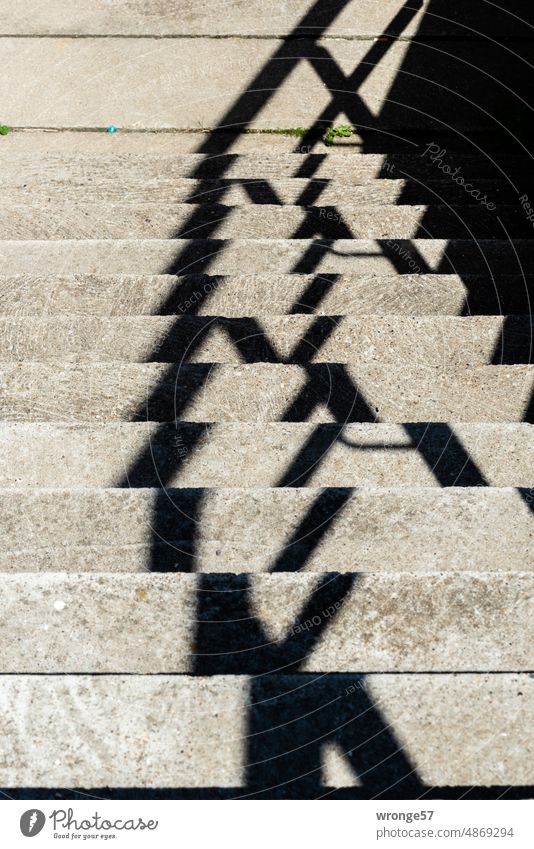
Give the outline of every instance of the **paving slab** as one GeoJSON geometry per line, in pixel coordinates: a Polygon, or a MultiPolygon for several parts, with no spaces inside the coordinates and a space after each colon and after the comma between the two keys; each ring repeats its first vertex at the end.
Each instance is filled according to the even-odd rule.
{"type": "MultiPolygon", "coordinates": [[[[204,155],[246,154],[257,153],[261,155],[279,153],[307,155],[313,152],[319,154],[328,153],[328,157],[352,155],[355,151],[367,155],[376,153],[390,155],[394,152],[409,154],[418,149],[424,150],[429,144],[425,130],[409,129],[393,136],[389,131],[368,131],[354,127],[350,138],[337,137],[332,145],[326,147],[321,136],[303,140],[301,132],[295,135],[294,128],[276,128],[235,132],[236,128],[213,132],[192,127],[179,130],[170,128],[157,130],[122,128],[111,135],[103,125],[98,128],[40,128],[11,127],[10,133],[2,138],[2,152],[43,155],[47,153],[84,154],[155,154],[176,155],[200,153],[204,155]]],[[[490,135],[476,130],[457,133],[442,127],[434,130],[432,136],[434,141],[455,155],[471,154],[480,157],[495,159],[507,154],[525,156],[525,149],[520,142],[501,130],[490,135]]]]}

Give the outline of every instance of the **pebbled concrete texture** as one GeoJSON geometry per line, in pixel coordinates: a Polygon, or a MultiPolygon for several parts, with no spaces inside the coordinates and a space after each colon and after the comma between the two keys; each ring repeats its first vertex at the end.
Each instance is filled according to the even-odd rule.
{"type": "Polygon", "coordinates": [[[4,572],[48,572],[91,573],[99,570],[111,573],[143,572],[149,570],[250,573],[299,569],[311,572],[460,572],[467,568],[487,572],[512,573],[517,569],[532,571],[534,548],[531,513],[534,495],[531,487],[522,490],[478,487],[362,487],[351,490],[306,488],[150,489],[57,488],[53,488],[0,489],[0,502],[3,520],[3,545],[0,555],[0,569],[4,572]],[[311,530],[305,520],[311,513],[315,523],[311,530]]]}
{"type": "Polygon", "coordinates": [[[329,424],[317,425],[306,422],[228,423],[112,423],[73,425],[40,422],[0,424],[0,487],[158,487],[164,482],[171,487],[263,487],[336,487],[389,486],[394,481],[395,487],[430,486],[445,487],[483,484],[493,487],[529,487],[534,473],[534,436],[532,427],[523,423],[489,423],[329,424]]]}
{"type": "Polygon", "coordinates": [[[534,787],[532,744],[533,599],[531,313],[533,257],[530,224],[517,196],[534,194],[527,160],[506,156],[529,101],[526,83],[531,47],[523,22],[530,8],[521,0],[510,13],[478,0],[320,2],[309,15],[310,0],[213,3],[165,0],[46,0],[15,4],[0,0],[1,117],[12,130],[0,139],[0,420],[0,637],[0,787],[76,788],[104,798],[111,788],[183,788],[237,796],[275,785],[312,799],[337,786],[369,798],[394,787],[418,799],[434,786],[534,787]],[[447,162],[499,207],[497,214],[481,206],[423,154],[430,141],[447,149],[447,162]],[[320,139],[329,121],[353,124],[354,133],[330,149],[320,139]],[[312,126],[318,119],[314,140],[256,131],[312,126]]]}
{"type": "MultiPolygon", "coordinates": [[[[367,40],[336,39],[328,43],[328,53],[319,69],[307,60],[316,53],[313,40],[177,38],[29,38],[4,36],[0,42],[0,59],[5,72],[0,83],[4,120],[16,127],[107,127],[110,123],[127,128],[207,128],[235,126],[262,128],[307,127],[331,105],[331,91],[354,91],[350,76],[362,61],[376,66],[356,88],[362,100],[351,104],[351,123],[372,128],[442,129],[444,116],[454,109],[455,129],[498,129],[494,115],[499,105],[510,103],[510,90],[522,92],[525,53],[528,58],[528,48],[517,42],[513,55],[497,45],[490,58],[485,41],[440,40],[439,49],[425,40],[415,42],[392,40],[375,60],[368,58],[369,44],[367,40]],[[499,54],[507,77],[492,90],[487,86],[488,69],[494,69],[499,54]],[[409,51],[411,65],[420,69],[416,83],[400,73],[409,51]],[[88,84],[94,77],[98,68],[97,85],[88,84]],[[395,85],[396,99],[388,96],[395,85]],[[467,62],[471,73],[464,73],[467,62]]],[[[519,95],[514,95],[518,116],[523,109],[519,95]]]]}
{"type": "Polygon", "coordinates": [[[343,786],[340,769],[325,775],[324,749],[330,741],[339,745],[343,765],[366,784],[371,780],[368,769],[384,756],[364,727],[367,723],[375,732],[374,713],[379,710],[383,717],[379,726],[394,734],[391,748],[401,760],[391,771],[400,779],[413,769],[427,785],[525,785],[533,782],[531,744],[523,729],[532,725],[533,676],[521,674],[491,675],[381,675],[360,675],[306,676],[278,675],[268,681],[254,681],[245,676],[180,677],[170,676],[31,676],[3,677],[0,683],[1,727],[5,747],[0,766],[1,786],[58,787],[234,787],[238,797],[248,774],[254,780],[252,764],[265,758],[265,735],[248,736],[243,717],[248,714],[260,730],[270,719],[263,713],[269,704],[277,714],[299,718],[280,727],[279,752],[299,741],[303,757],[312,759],[313,778],[319,786],[343,786]],[[341,727],[363,711],[363,726],[354,731],[367,741],[361,759],[347,754],[354,746],[353,737],[342,737],[341,727]],[[298,704],[291,711],[284,694],[297,692],[298,704]]]}
{"type": "Polygon", "coordinates": [[[151,239],[202,238],[216,232],[218,238],[228,239],[238,232],[243,239],[262,237],[268,228],[272,238],[348,237],[356,238],[430,239],[437,234],[455,238],[472,237],[476,238],[501,237],[504,228],[514,231],[517,236],[528,238],[531,233],[531,224],[519,207],[507,206],[501,208],[498,218],[478,207],[464,206],[437,206],[430,214],[424,205],[411,205],[386,208],[378,206],[364,207],[314,206],[308,207],[259,205],[240,207],[221,204],[205,206],[201,212],[189,204],[126,204],[104,202],[70,203],[52,203],[48,200],[41,204],[5,203],[0,209],[0,225],[6,239],[36,240],[49,239],[151,239]]]}
{"type": "MultiPolygon", "coordinates": [[[[6,185],[4,203],[16,208],[28,204],[48,203],[52,200],[65,204],[88,204],[89,210],[96,199],[119,204],[126,204],[131,215],[139,205],[149,202],[165,205],[181,204],[247,206],[251,204],[274,205],[320,205],[341,208],[337,215],[354,216],[361,206],[382,206],[383,214],[389,214],[391,205],[448,205],[472,206],[474,198],[462,186],[449,180],[439,179],[437,174],[431,179],[412,181],[403,177],[395,178],[385,177],[370,184],[366,182],[336,184],[328,179],[311,180],[300,176],[269,180],[250,178],[213,178],[201,179],[185,176],[166,181],[154,180],[154,186],[146,185],[137,179],[132,183],[121,185],[112,179],[99,188],[84,175],[71,183],[67,175],[48,174],[40,181],[30,182],[24,172],[10,185],[6,185]]],[[[517,205],[517,192],[512,183],[494,178],[481,178],[473,189],[489,202],[517,205]]],[[[532,185],[529,181],[524,187],[532,192],[532,185]]]]}
{"type": "MultiPolygon", "coordinates": [[[[317,152],[284,153],[273,150],[251,154],[236,153],[232,144],[232,153],[151,153],[147,151],[141,154],[113,152],[128,141],[128,135],[109,141],[104,154],[104,139],[97,133],[79,135],[93,142],[95,150],[82,155],[66,152],[40,152],[39,158],[17,150],[30,137],[40,138],[42,148],[48,149],[49,143],[58,137],[49,133],[27,132],[10,134],[6,149],[2,140],[2,178],[5,188],[32,187],[65,184],[69,187],[86,186],[103,193],[119,185],[124,189],[131,187],[150,189],[162,188],[184,179],[286,180],[293,178],[306,178],[311,186],[317,181],[336,180],[336,187],[371,183],[379,178],[394,180],[414,178],[446,182],[447,174],[438,166],[453,165],[464,176],[475,180],[486,179],[499,180],[506,184],[514,177],[522,177],[531,160],[528,156],[501,154],[497,156],[443,151],[440,156],[430,143],[416,145],[410,154],[378,154],[347,151],[337,154],[325,145],[317,152]]],[[[283,137],[274,135],[263,139],[275,143],[283,137]]],[[[292,143],[298,147],[300,141],[293,136],[292,143]]]]}
{"type": "Polygon", "coordinates": [[[112,319],[79,317],[0,318],[0,361],[109,362],[162,362],[247,363],[280,361],[290,363],[349,363],[356,366],[381,364],[385,369],[410,359],[414,365],[447,367],[528,362],[530,358],[531,318],[526,315],[502,318],[494,316],[413,318],[409,317],[292,316],[264,317],[262,321],[189,316],[173,317],[133,317],[112,319]]]}
{"type": "MultiPolygon", "coordinates": [[[[333,2],[311,14],[309,0],[275,0],[267,7],[259,0],[234,0],[214,3],[181,1],[178,8],[175,0],[146,0],[140,3],[135,0],[79,0],[74,5],[68,0],[29,0],[22,6],[15,6],[8,0],[0,0],[1,34],[69,34],[184,35],[284,35],[295,27],[299,33],[306,26],[313,32],[325,30],[325,35],[362,36],[377,36],[398,31],[390,27],[392,22],[405,5],[401,0],[383,0],[379,5],[371,0],[360,0],[356,3],[333,2]]],[[[466,11],[464,3],[457,0],[438,3],[425,1],[410,6],[403,30],[405,36],[415,36],[424,19],[425,32],[436,34],[477,34],[477,20],[485,5],[479,1],[472,3],[466,11]]],[[[493,35],[520,35],[524,33],[519,15],[500,8],[488,21],[493,35]]]]}
{"type": "Polygon", "coordinates": [[[140,421],[237,422],[308,421],[315,423],[372,421],[395,422],[461,421],[470,422],[520,422],[527,413],[534,379],[534,365],[497,365],[443,369],[433,366],[402,364],[390,369],[385,382],[382,367],[375,365],[360,367],[323,363],[296,365],[261,363],[236,365],[203,363],[169,364],[152,363],[142,364],[118,363],[66,364],[20,362],[0,364],[0,412],[5,422],[49,422],[80,423],[111,421],[140,421]]]}
{"type": "Polygon", "coordinates": [[[505,575],[466,571],[459,574],[372,574],[323,578],[312,575],[211,576],[202,581],[195,575],[3,575],[0,584],[4,618],[0,628],[5,647],[1,663],[2,672],[21,673],[127,672],[132,673],[194,672],[196,664],[211,663],[210,669],[249,671],[276,671],[282,660],[307,672],[412,672],[416,671],[531,670],[533,661],[533,635],[534,575],[517,571],[505,575]]]}
{"type": "Polygon", "coordinates": [[[37,268],[46,268],[48,274],[64,275],[74,267],[78,273],[99,274],[104,269],[107,274],[189,274],[209,270],[213,274],[302,272],[390,275],[395,271],[399,274],[436,273],[500,274],[531,274],[534,270],[534,250],[531,239],[514,240],[420,239],[408,240],[298,239],[213,239],[130,240],[3,241],[0,245],[0,257],[5,275],[34,274],[37,268]]]}
{"type": "Polygon", "coordinates": [[[462,313],[521,314],[529,306],[529,292],[534,292],[532,277],[503,274],[494,279],[487,275],[451,274],[409,274],[393,276],[337,274],[292,274],[170,275],[148,275],[64,274],[39,276],[31,275],[0,276],[0,307],[3,315],[74,315],[97,316],[183,314],[236,317],[309,313],[334,316],[345,315],[457,315],[462,313]]]}

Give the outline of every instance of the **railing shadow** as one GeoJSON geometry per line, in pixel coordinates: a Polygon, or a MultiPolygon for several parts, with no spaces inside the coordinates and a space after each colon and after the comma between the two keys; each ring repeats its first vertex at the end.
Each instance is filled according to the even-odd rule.
{"type": "MultiPolygon", "coordinates": [[[[520,150],[532,121],[523,75],[531,44],[520,44],[510,59],[508,47],[495,42],[489,5],[485,20],[467,15],[466,36],[450,43],[446,51],[424,37],[436,33],[436,18],[445,15],[443,3],[430,3],[415,40],[408,46],[400,69],[380,109],[372,111],[358,91],[379,63],[387,59],[423,3],[408,1],[350,74],[344,73],[320,38],[346,4],[316,1],[294,31],[288,35],[199,149],[208,158],[190,176],[197,181],[190,199],[191,215],[180,232],[214,239],[231,211],[223,202],[234,181],[224,179],[233,159],[226,154],[300,62],[308,60],[331,95],[330,102],[314,120],[298,147],[316,146],[327,126],[343,115],[358,129],[362,151],[405,150],[421,154],[422,145],[440,137],[461,151],[480,152],[479,141],[486,134],[498,159],[497,134],[505,150],[520,150]],[[216,217],[207,222],[199,197],[218,204],[216,217]],[[511,119],[523,127],[517,140],[506,138],[511,119]],[[514,103],[509,95],[512,84],[518,97],[514,103]],[[495,69],[507,69],[495,79],[495,69]]],[[[328,622],[320,615],[327,604],[341,607],[354,582],[355,575],[327,575],[301,615],[320,618],[321,627],[299,633],[296,621],[291,637],[273,646],[251,608],[248,576],[200,576],[194,675],[245,674],[252,675],[246,786],[228,791],[160,790],[159,795],[229,797],[255,795],[312,798],[326,794],[321,781],[321,753],[326,739],[339,744],[360,786],[330,791],[330,796],[414,798],[439,795],[504,795],[506,788],[427,788],[365,690],[365,676],[360,676],[354,699],[342,695],[349,685],[342,675],[321,675],[296,692],[284,675],[298,671],[328,622]],[[219,609],[220,594],[231,592],[233,603],[231,615],[219,609]]],[[[299,362],[307,372],[307,383],[282,414],[281,421],[308,421],[318,404],[326,404],[336,424],[316,427],[277,485],[302,487],[343,434],[344,423],[378,421],[371,399],[365,398],[343,364],[312,364],[312,355],[327,340],[326,324],[319,316],[288,358],[280,358],[258,319],[217,320],[216,324],[238,350],[243,362],[299,362]]],[[[205,386],[212,373],[210,364],[169,365],[165,379],[138,411],[137,420],[154,419],[163,424],[122,481],[121,486],[155,485],[161,488],[154,513],[151,569],[161,571],[199,568],[195,551],[204,491],[188,491],[176,506],[165,489],[180,469],[181,457],[154,466],[154,450],[205,386]]],[[[456,271],[466,246],[449,242],[439,267],[429,268],[413,240],[407,240],[408,250],[423,271],[458,274],[466,283],[465,315],[506,305],[525,313],[531,285],[511,247],[492,254],[475,247],[469,273],[456,271]],[[504,273],[514,276],[512,289],[499,294],[498,277],[504,273]]],[[[488,486],[487,480],[448,423],[436,423],[403,425],[414,451],[419,451],[441,486],[488,486]]],[[[352,239],[352,227],[344,209],[328,207],[338,215],[336,222],[313,214],[292,237],[317,239],[307,247],[291,271],[314,274],[305,294],[288,312],[313,312],[337,283],[338,274],[317,270],[335,249],[335,239],[352,239]]],[[[273,572],[301,570],[351,496],[351,489],[320,494],[270,568],[273,572]]],[[[158,349],[158,356],[174,362],[194,356],[215,322],[209,319],[200,333],[198,322],[176,324],[158,349]]],[[[208,275],[224,241],[204,255],[188,241],[165,272],[176,275],[208,275]]],[[[293,203],[318,206],[329,181],[314,179],[323,157],[302,153],[294,176],[310,181],[293,203]]],[[[524,325],[510,334],[515,319],[509,321],[495,355],[499,362],[528,362],[524,325]]],[[[421,213],[420,236],[438,238],[441,225],[470,239],[470,226],[450,213],[438,215],[434,209],[421,213]]],[[[241,181],[251,203],[283,204],[268,180],[241,181]]],[[[435,195],[413,175],[403,173],[408,184],[396,203],[436,202],[435,195]]],[[[191,317],[197,315],[211,297],[197,277],[180,290],[180,302],[189,291],[191,317]]],[[[438,202],[446,210],[457,205],[462,193],[453,182],[440,184],[438,202]]],[[[180,425],[190,453],[209,430],[209,424],[180,425]]],[[[401,253],[379,239],[376,243],[397,274],[407,273],[401,253]]],[[[174,292],[160,311],[165,314],[177,312],[177,296],[174,292]]],[[[530,787],[516,792],[530,795],[530,787]]]]}

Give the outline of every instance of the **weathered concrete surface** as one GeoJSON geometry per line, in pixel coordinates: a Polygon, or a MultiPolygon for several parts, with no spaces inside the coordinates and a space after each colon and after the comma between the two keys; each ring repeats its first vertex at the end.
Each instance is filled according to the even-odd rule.
{"type": "MultiPolygon", "coordinates": [[[[307,58],[316,54],[315,42],[302,39],[285,42],[281,39],[139,38],[3,38],[0,42],[0,59],[4,71],[0,84],[0,100],[3,104],[3,120],[10,125],[34,127],[105,127],[112,123],[125,128],[209,128],[232,125],[265,128],[309,126],[331,105],[331,89],[353,94],[356,87],[364,102],[351,101],[351,123],[368,128],[442,128],[454,110],[454,130],[477,128],[496,129],[500,126],[492,116],[514,96],[519,119],[522,106],[520,99],[530,46],[517,42],[512,53],[494,43],[489,51],[484,41],[391,41],[378,55],[371,74],[368,40],[335,39],[327,47],[332,58],[321,59],[322,79],[307,58]],[[365,62],[366,75],[359,87],[349,79],[355,68],[365,62]],[[494,76],[500,60],[506,81],[494,76]],[[488,86],[488,74],[493,73],[494,86],[488,86]]],[[[338,109],[343,117],[343,96],[338,109]]]]}
{"type": "Polygon", "coordinates": [[[152,676],[72,677],[2,677],[0,688],[3,749],[0,771],[3,786],[172,786],[231,786],[242,782],[243,752],[248,683],[246,678],[220,679],[194,679],[152,676]]]}
{"type": "Polygon", "coordinates": [[[274,239],[328,237],[424,239],[446,236],[450,238],[500,238],[506,230],[518,237],[530,238],[533,226],[519,206],[502,206],[498,216],[477,206],[437,206],[430,209],[423,205],[354,207],[320,206],[303,207],[286,205],[278,206],[264,204],[243,206],[208,205],[201,210],[188,204],[167,205],[153,204],[125,204],[103,202],[71,203],[43,201],[28,204],[21,201],[4,203],[0,209],[0,227],[4,238],[28,240],[55,239],[161,239],[218,237],[228,239],[239,233],[241,238],[261,238],[268,232],[274,239]]]}
{"type": "Polygon", "coordinates": [[[410,274],[422,272],[488,274],[532,273],[534,269],[534,244],[532,240],[450,240],[446,239],[388,240],[316,239],[284,240],[264,239],[238,239],[114,240],[64,240],[56,242],[22,241],[0,241],[0,260],[5,275],[35,274],[37,268],[45,268],[48,275],[63,275],[71,271],[93,274],[186,274],[209,270],[211,274],[312,272],[390,275],[396,270],[399,274],[410,274]]]}
{"type": "MultiPolygon", "coordinates": [[[[480,570],[510,572],[533,569],[532,488],[527,489],[407,487],[384,489],[360,487],[351,492],[342,490],[241,488],[204,490],[170,489],[74,489],[0,489],[3,546],[0,552],[0,569],[5,572],[140,572],[154,568],[186,571],[252,573],[270,571],[276,563],[278,569],[292,571],[296,566],[310,572],[412,572],[480,570]]],[[[34,455],[38,463],[38,444],[34,455]]]]}
{"type": "Polygon", "coordinates": [[[464,312],[503,315],[524,313],[534,295],[534,279],[520,275],[499,275],[496,279],[486,276],[462,274],[411,274],[392,276],[336,274],[293,274],[171,275],[146,275],[66,274],[36,276],[32,275],[0,276],[0,309],[2,314],[22,316],[49,315],[119,316],[124,315],[190,314],[238,317],[310,313],[335,316],[344,315],[456,315],[464,312]]]}
{"type": "MultiPolygon", "coordinates": [[[[304,153],[261,152],[236,154],[232,144],[230,153],[215,154],[143,153],[113,153],[115,140],[108,144],[106,155],[97,146],[100,136],[94,132],[90,137],[96,148],[93,153],[44,152],[35,150],[30,155],[2,145],[1,173],[3,186],[9,188],[65,184],[69,187],[86,186],[104,193],[120,184],[126,191],[129,187],[164,188],[183,178],[259,180],[286,180],[292,178],[306,178],[311,186],[318,180],[334,180],[343,185],[368,184],[378,179],[399,180],[414,178],[446,182],[448,166],[450,174],[457,168],[459,175],[477,180],[498,179],[505,181],[524,176],[532,160],[528,156],[506,155],[493,156],[486,152],[472,154],[442,151],[440,157],[430,143],[420,144],[409,154],[366,154],[345,151],[342,155],[330,155],[330,147],[323,146],[322,152],[304,153]]],[[[48,142],[54,135],[40,133],[41,147],[48,148],[48,142]]],[[[28,134],[15,133],[12,137],[17,142],[28,134]]],[[[298,146],[299,138],[293,138],[293,145],[298,146]]]]}
{"type": "MultiPolygon", "coordinates": [[[[379,131],[369,132],[355,128],[349,138],[337,137],[332,146],[325,147],[322,137],[304,142],[289,132],[266,130],[254,130],[236,135],[229,130],[214,133],[192,128],[181,130],[136,130],[121,128],[114,134],[106,133],[104,127],[95,129],[23,128],[12,128],[8,136],[2,137],[2,152],[21,154],[33,153],[40,155],[61,152],[67,154],[160,154],[169,155],[194,154],[207,150],[213,155],[257,153],[261,155],[294,153],[308,155],[312,152],[320,154],[328,153],[330,159],[340,155],[345,156],[361,150],[367,156],[376,153],[392,155],[392,151],[412,155],[415,149],[425,150],[428,143],[426,131],[407,131],[397,138],[379,131]]],[[[432,139],[454,155],[477,154],[483,166],[488,157],[499,159],[504,156],[503,151],[508,151],[513,155],[522,154],[511,138],[502,132],[489,135],[476,131],[466,132],[460,136],[443,128],[433,130],[432,139]]]]}
{"type": "MultiPolygon", "coordinates": [[[[372,713],[361,706],[373,705],[406,758],[426,785],[528,785],[534,781],[531,741],[524,731],[533,724],[534,682],[530,675],[444,675],[419,675],[323,676],[320,680],[298,676],[276,676],[276,682],[250,681],[247,676],[182,677],[168,676],[59,677],[39,676],[2,677],[0,695],[3,708],[0,721],[5,754],[0,767],[0,780],[3,787],[235,787],[240,796],[249,762],[269,757],[263,735],[248,737],[244,719],[248,714],[262,724],[262,705],[270,705],[280,716],[291,715],[294,721],[279,725],[279,753],[294,751],[298,739],[306,756],[316,749],[317,783],[327,784],[320,752],[356,714],[371,724],[372,713]],[[283,693],[296,693],[297,704],[291,710],[283,693]]],[[[383,761],[384,735],[365,734],[365,723],[362,730],[368,767],[383,761]]],[[[356,757],[344,762],[366,781],[365,768],[356,757]]],[[[277,759],[264,766],[276,784],[277,759]]],[[[330,773],[330,782],[344,786],[339,773],[330,773]]],[[[350,740],[340,741],[342,754],[351,748],[350,740]]],[[[398,774],[399,779],[413,768],[405,765],[398,774]]],[[[297,776],[300,752],[294,753],[297,776]]]]}
{"type": "Polygon", "coordinates": [[[381,366],[356,367],[331,364],[292,365],[263,363],[237,365],[200,363],[180,365],[157,364],[101,363],[64,365],[22,362],[0,364],[0,412],[3,420],[27,422],[50,421],[77,423],[130,420],[220,422],[244,421],[261,422],[286,420],[318,422],[347,421],[422,422],[434,421],[499,422],[522,421],[527,412],[534,383],[534,365],[484,366],[446,370],[436,367],[400,364],[385,375],[381,366]]]}
{"type": "Polygon", "coordinates": [[[479,573],[465,571],[460,574],[358,574],[350,590],[345,575],[325,580],[312,574],[203,577],[202,583],[196,575],[2,575],[0,581],[3,618],[0,628],[4,650],[0,664],[3,673],[128,672],[132,673],[189,672],[208,659],[214,672],[215,655],[224,655],[219,670],[276,671],[281,663],[297,663],[301,672],[531,670],[534,662],[534,575],[527,573],[479,573]]]}
{"type": "Polygon", "coordinates": [[[22,360],[67,362],[167,362],[242,363],[283,361],[289,363],[349,363],[357,367],[380,364],[386,369],[402,362],[410,362],[414,365],[448,367],[522,363],[529,363],[533,334],[530,316],[422,317],[388,317],[312,316],[264,316],[261,322],[252,318],[230,319],[191,316],[94,318],[74,317],[0,318],[0,361],[9,362],[22,360]]]}
{"type": "Polygon", "coordinates": [[[175,487],[366,486],[471,486],[481,483],[498,487],[529,487],[534,477],[534,428],[527,424],[374,424],[319,425],[292,422],[256,423],[160,424],[139,422],[66,425],[51,423],[0,424],[0,487],[56,487],[161,486],[162,482],[175,487]]]}
{"type": "MultiPolygon", "coordinates": [[[[77,181],[59,173],[43,175],[41,182],[37,176],[23,173],[6,186],[3,199],[4,203],[16,208],[26,203],[39,206],[52,200],[63,204],[67,216],[68,204],[95,204],[95,199],[130,206],[149,203],[171,206],[175,204],[216,205],[246,206],[253,204],[268,204],[306,206],[311,204],[341,208],[346,216],[355,215],[360,207],[378,205],[472,205],[474,198],[464,187],[450,180],[437,179],[411,180],[404,178],[380,178],[370,184],[366,182],[347,184],[323,178],[317,180],[300,177],[276,179],[242,178],[199,179],[184,176],[173,179],[154,179],[153,185],[137,180],[123,183],[110,179],[105,186],[93,184],[91,178],[81,174],[77,181]]],[[[512,182],[506,179],[480,178],[470,190],[489,203],[517,204],[518,193],[512,182]]],[[[533,185],[530,181],[521,184],[527,193],[532,193],[533,185]]]]}
{"type": "MultiPolygon", "coordinates": [[[[178,9],[175,0],[146,0],[140,3],[135,0],[79,0],[74,4],[68,0],[28,0],[22,5],[15,5],[9,0],[0,0],[1,34],[41,34],[164,35],[284,35],[295,29],[297,34],[307,31],[313,34],[353,36],[377,36],[390,33],[398,36],[398,29],[390,24],[407,4],[399,0],[383,0],[379,5],[372,0],[344,3],[328,3],[311,13],[315,5],[306,0],[273,0],[268,7],[260,0],[232,0],[224,3],[202,4],[182,0],[178,9]]],[[[414,36],[422,26],[424,34],[477,35],[481,28],[481,15],[485,16],[483,31],[497,35],[524,35],[524,23],[521,19],[521,4],[514,3],[513,13],[501,8],[491,10],[481,1],[466,4],[457,0],[442,2],[425,0],[409,5],[403,20],[402,36],[414,36]]]]}

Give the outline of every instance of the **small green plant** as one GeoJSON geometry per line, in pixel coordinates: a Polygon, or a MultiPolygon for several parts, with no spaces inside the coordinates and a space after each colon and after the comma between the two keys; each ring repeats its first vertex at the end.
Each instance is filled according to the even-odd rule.
{"type": "Polygon", "coordinates": [[[327,130],[323,138],[324,145],[332,145],[336,137],[350,137],[354,131],[352,126],[348,125],[331,125],[327,130]]]}
{"type": "Polygon", "coordinates": [[[9,133],[10,129],[7,125],[0,125],[0,135],[5,136],[9,133]]]}

